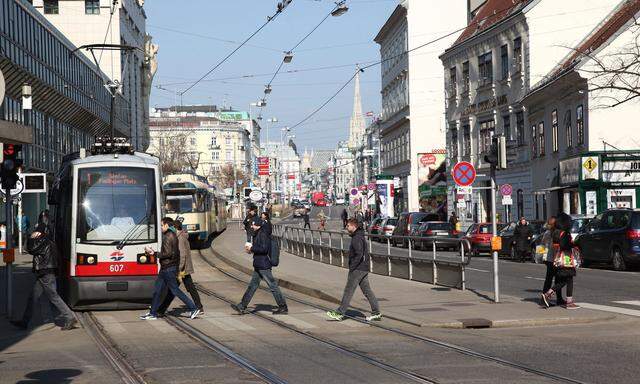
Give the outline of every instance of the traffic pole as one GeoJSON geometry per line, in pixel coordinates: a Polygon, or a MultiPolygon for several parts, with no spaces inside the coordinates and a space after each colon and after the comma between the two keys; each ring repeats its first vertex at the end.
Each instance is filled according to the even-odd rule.
{"type": "MultiPolygon", "coordinates": [[[[491,166],[491,196],[492,204],[491,209],[492,221],[492,228],[493,238],[497,237],[496,200],[496,182],[495,178],[496,174],[496,170],[494,166],[491,166]]],[[[492,249],[493,265],[493,273],[494,295],[494,302],[499,304],[500,300],[499,284],[498,267],[498,251],[492,249]]],[[[492,242],[492,248],[493,246],[493,240],[492,242]]]]}
{"type": "Polygon", "coordinates": [[[12,301],[13,297],[13,285],[12,281],[13,257],[13,223],[12,206],[11,191],[8,187],[5,191],[5,206],[6,228],[6,248],[3,252],[3,257],[6,267],[6,292],[7,296],[6,300],[7,304],[7,318],[12,318],[12,309],[13,305],[12,301]]]}

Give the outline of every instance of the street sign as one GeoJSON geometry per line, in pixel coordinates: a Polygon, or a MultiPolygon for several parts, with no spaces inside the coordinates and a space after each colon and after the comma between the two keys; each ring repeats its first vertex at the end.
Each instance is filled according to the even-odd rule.
{"type": "Polygon", "coordinates": [[[363,185],[358,188],[361,192],[362,192],[367,190],[367,186],[365,185],[363,185]]]}
{"type": "Polygon", "coordinates": [[[363,150],[362,152],[362,156],[366,157],[370,157],[374,156],[375,152],[374,150],[363,150]]]}
{"type": "Polygon", "coordinates": [[[24,189],[22,193],[46,193],[46,174],[42,173],[22,173],[18,175],[22,182],[24,189]]]}
{"type": "Polygon", "coordinates": [[[458,186],[457,189],[457,193],[460,194],[464,195],[468,195],[472,194],[472,187],[470,186],[458,186]]]}
{"type": "Polygon", "coordinates": [[[253,190],[249,195],[249,197],[252,201],[257,202],[261,201],[263,199],[263,195],[261,191],[257,190],[253,190]]]}
{"type": "Polygon", "coordinates": [[[503,184],[500,188],[500,193],[504,196],[511,196],[512,194],[513,189],[511,185],[509,184],[503,184]]]}
{"type": "Polygon", "coordinates": [[[358,189],[356,188],[351,188],[350,193],[352,196],[356,196],[358,193],[358,189]]]}
{"type": "Polygon", "coordinates": [[[374,183],[369,183],[368,186],[368,190],[372,191],[376,189],[376,184],[374,183]]]}
{"type": "Polygon", "coordinates": [[[471,163],[463,161],[456,164],[453,169],[452,174],[454,180],[457,185],[462,186],[468,186],[472,185],[476,178],[476,171],[474,167],[471,163]]]}
{"type": "MultiPolygon", "coordinates": [[[[14,198],[15,197],[21,194],[24,190],[24,185],[23,183],[20,179],[16,181],[16,185],[15,188],[11,189],[10,192],[10,197],[14,198]]],[[[5,195],[5,190],[0,189],[0,195],[4,197],[5,195]]]]}
{"type": "Polygon", "coordinates": [[[511,195],[504,195],[502,199],[502,205],[513,205],[513,201],[511,195]]]}
{"type": "Polygon", "coordinates": [[[457,205],[457,208],[466,208],[466,202],[464,201],[458,201],[456,205],[457,205]]]}

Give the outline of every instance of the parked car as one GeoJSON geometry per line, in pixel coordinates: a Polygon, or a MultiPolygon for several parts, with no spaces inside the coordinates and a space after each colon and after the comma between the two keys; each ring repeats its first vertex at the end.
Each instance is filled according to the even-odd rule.
{"type": "Polygon", "coordinates": [[[305,199],[306,200],[301,200],[300,203],[304,208],[309,209],[311,208],[311,204],[310,201],[305,199]]]}
{"type": "Polygon", "coordinates": [[[396,218],[387,218],[382,221],[381,226],[382,228],[380,232],[386,236],[390,236],[392,235],[398,221],[398,219],[396,218]]]}
{"type": "Polygon", "coordinates": [[[414,235],[426,238],[424,241],[416,241],[418,242],[417,246],[424,248],[426,247],[431,249],[433,241],[437,239],[436,248],[443,249],[454,249],[458,248],[458,238],[454,225],[448,222],[438,221],[431,221],[429,222],[423,222],[417,230],[414,235]]]}
{"type": "Polygon", "coordinates": [[[327,200],[323,199],[320,199],[316,201],[316,206],[321,207],[327,207],[328,203],[327,204],[327,200]]]}
{"type": "MultiPolygon", "coordinates": [[[[473,255],[477,257],[481,252],[486,253],[491,253],[491,239],[493,235],[492,232],[492,223],[478,223],[470,226],[463,238],[469,241],[473,255]]],[[[502,223],[498,223],[497,226],[498,234],[506,225],[502,223]]]]}
{"type": "Polygon", "coordinates": [[[593,263],[610,263],[614,269],[619,271],[626,270],[630,264],[637,264],[640,260],[640,210],[620,208],[608,210],[598,215],[586,224],[576,238],[574,243],[581,249],[583,266],[593,263]]]}
{"type": "MultiPolygon", "coordinates": [[[[373,219],[368,229],[368,233],[374,235],[380,235],[382,227],[381,226],[383,219],[381,218],[375,218],[377,219],[373,219]]],[[[378,240],[376,239],[374,238],[374,240],[378,240]]]]}
{"type": "Polygon", "coordinates": [[[344,205],[345,203],[345,199],[343,198],[336,198],[335,203],[335,205],[344,205]]]}
{"type": "MultiPolygon", "coordinates": [[[[510,259],[515,260],[517,257],[515,248],[513,248],[513,237],[517,222],[512,222],[500,229],[499,230],[499,235],[502,239],[502,247],[498,254],[509,256],[510,259]]],[[[531,250],[531,257],[533,257],[535,253],[535,248],[539,243],[544,232],[544,221],[537,220],[529,221],[529,225],[532,231],[532,238],[530,242],[531,250]]]]}
{"type": "MultiPolygon", "coordinates": [[[[395,228],[393,231],[393,236],[410,236],[420,225],[424,221],[438,221],[439,219],[438,215],[422,212],[405,212],[400,214],[395,228]]],[[[408,244],[406,240],[402,240],[394,239],[392,242],[394,246],[399,243],[403,246],[407,246],[408,244]]]]}

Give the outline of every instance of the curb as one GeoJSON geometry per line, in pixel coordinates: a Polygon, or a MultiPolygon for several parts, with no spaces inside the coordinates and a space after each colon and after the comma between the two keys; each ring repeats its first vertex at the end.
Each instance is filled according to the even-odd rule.
{"type": "MultiPolygon", "coordinates": [[[[418,327],[452,329],[487,328],[513,328],[558,325],[587,324],[612,320],[616,318],[615,314],[598,317],[583,318],[567,317],[561,317],[542,319],[523,319],[501,320],[484,320],[482,327],[475,327],[473,322],[468,321],[478,319],[462,319],[457,321],[425,323],[410,320],[385,313],[384,317],[410,325],[418,327]]],[[[341,300],[318,289],[312,288],[286,279],[276,278],[281,287],[318,299],[336,304],[340,304],[341,300]]],[[[208,249],[213,255],[232,268],[247,275],[253,274],[253,269],[244,266],[224,256],[220,252],[208,247],[208,249]]],[[[354,309],[365,312],[366,310],[358,307],[352,306],[354,309]]]]}

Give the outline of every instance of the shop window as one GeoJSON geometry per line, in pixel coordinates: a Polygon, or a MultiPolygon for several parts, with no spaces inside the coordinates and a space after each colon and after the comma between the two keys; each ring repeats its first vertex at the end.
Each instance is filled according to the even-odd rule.
{"type": "Polygon", "coordinates": [[[538,138],[539,152],[539,156],[544,156],[545,154],[545,131],[544,122],[540,122],[538,125],[538,138]]]}
{"type": "Polygon", "coordinates": [[[579,105],[576,110],[576,116],[577,138],[577,144],[579,145],[583,145],[584,143],[584,116],[583,105],[579,105]]]}
{"type": "Polygon", "coordinates": [[[558,141],[558,121],[557,110],[553,110],[555,111],[552,111],[552,149],[554,153],[558,152],[559,148],[558,141]]]}

